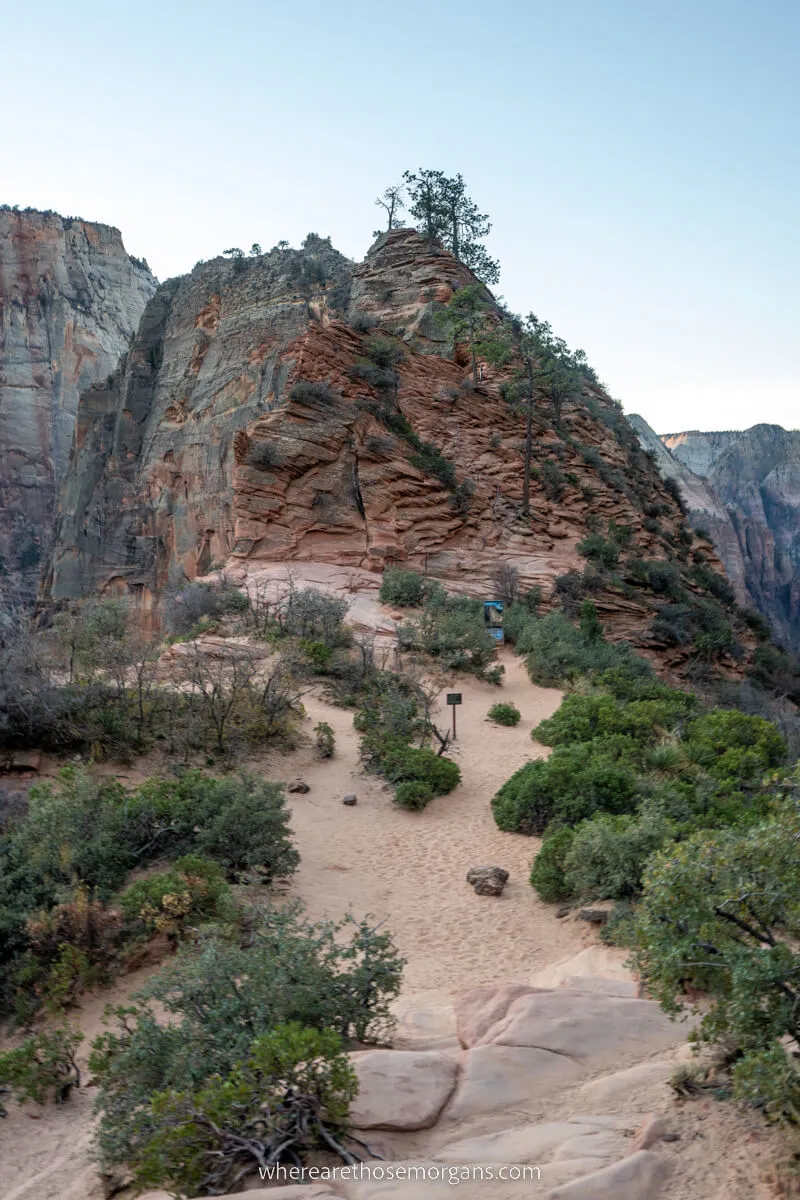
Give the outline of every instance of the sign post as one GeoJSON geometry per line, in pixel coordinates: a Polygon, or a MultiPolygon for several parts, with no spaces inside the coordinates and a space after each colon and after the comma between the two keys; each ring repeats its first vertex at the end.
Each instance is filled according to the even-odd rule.
{"type": "Polygon", "coordinates": [[[448,693],[446,698],[448,706],[452,706],[452,732],[453,740],[456,740],[456,709],[462,702],[462,694],[458,693],[448,693]]]}

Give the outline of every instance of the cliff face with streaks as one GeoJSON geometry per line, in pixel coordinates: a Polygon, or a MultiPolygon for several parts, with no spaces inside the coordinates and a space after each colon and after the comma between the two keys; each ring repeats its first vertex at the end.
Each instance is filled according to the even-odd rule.
{"type": "Polygon", "coordinates": [[[663,474],[677,479],[694,524],[708,528],[740,603],[754,606],[767,618],[777,639],[794,652],[800,651],[800,432],[762,423],[742,432],[686,432],[656,436],[640,418],[630,418],[645,446],[655,449],[663,474]]]}
{"type": "Polygon", "coordinates": [[[35,592],[40,563],[50,550],[56,494],[67,467],[80,393],[113,371],[129,343],[156,284],[146,265],[131,258],[125,251],[118,229],[47,212],[0,210],[0,589],[30,599],[35,592]]]}
{"type": "MultiPolygon", "coordinates": [[[[126,361],[110,380],[86,390],[81,400],[74,451],[61,496],[56,546],[44,591],[56,602],[95,593],[129,596],[146,613],[165,590],[224,565],[327,563],[379,572],[389,563],[413,564],[461,590],[485,594],[499,565],[513,563],[524,587],[539,583],[547,596],[557,576],[585,566],[577,546],[588,532],[627,526],[629,543],[645,559],[689,554],[681,511],[629,426],[601,388],[587,381],[556,424],[545,396],[535,403],[530,516],[521,515],[525,421],[522,407],[508,398],[514,363],[499,369],[483,363],[478,387],[471,384],[466,346],[451,346],[437,313],[458,288],[476,282],[468,270],[444,251],[431,252],[416,231],[403,229],[381,237],[358,267],[334,251],[327,239],[309,237],[301,250],[278,249],[252,260],[216,260],[162,286],[148,304],[126,361]],[[393,368],[377,363],[388,344],[398,359],[393,368]]],[[[632,636],[647,651],[652,608],[619,575],[591,588],[598,612],[616,636],[632,636]]],[[[702,560],[719,566],[706,544],[702,560]]]]}

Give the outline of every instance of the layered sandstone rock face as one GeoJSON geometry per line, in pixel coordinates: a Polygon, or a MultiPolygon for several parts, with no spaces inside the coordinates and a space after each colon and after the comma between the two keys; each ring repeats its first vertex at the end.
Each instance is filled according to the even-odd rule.
{"type": "Polygon", "coordinates": [[[1,210],[0,215],[0,557],[0,586],[30,596],[35,590],[40,563],[50,549],[56,492],[67,467],[80,392],[114,371],[157,284],[146,266],[127,255],[118,229],[46,212],[1,210]]]}
{"type": "MultiPolygon", "coordinates": [[[[456,288],[475,281],[469,271],[443,250],[432,253],[415,230],[401,230],[382,236],[357,268],[321,239],[309,238],[301,251],[281,250],[240,263],[217,259],[160,288],[148,306],[123,370],[82,397],[74,454],[62,494],[58,538],[47,588],[56,600],[98,591],[132,595],[145,610],[167,584],[177,585],[224,563],[328,563],[378,572],[388,563],[411,563],[456,587],[480,592],[502,561],[515,564],[524,583],[544,582],[581,563],[574,546],[592,526],[604,531],[609,521],[630,525],[642,552],[662,553],[644,524],[647,504],[659,503],[668,527],[681,519],[656,470],[600,388],[588,386],[581,401],[565,406],[563,430],[555,431],[547,404],[536,405],[531,516],[521,517],[525,415],[503,397],[512,370],[484,367],[479,387],[469,384],[466,347],[449,347],[436,314],[456,288]],[[362,368],[376,330],[393,336],[404,349],[395,389],[362,368]],[[452,478],[442,479],[420,441],[440,452],[452,465],[452,478]]],[[[633,629],[649,620],[647,609],[619,594],[604,616],[633,629]]]]}
{"type": "Polygon", "coordinates": [[[678,481],[694,523],[708,528],[740,602],[752,605],[765,615],[778,639],[796,652],[800,649],[800,432],[764,424],[739,432],[665,434],[659,439],[640,418],[632,417],[631,421],[647,449],[655,449],[662,472],[678,481]]]}

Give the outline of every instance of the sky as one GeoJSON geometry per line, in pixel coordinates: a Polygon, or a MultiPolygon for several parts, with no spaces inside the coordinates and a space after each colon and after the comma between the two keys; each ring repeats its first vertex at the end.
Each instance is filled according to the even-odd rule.
{"type": "Polygon", "coordinates": [[[471,195],[493,223],[486,247],[502,264],[498,292],[513,311],[537,313],[574,347],[582,348],[612,395],[662,433],[690,429],[740,429],[763,421],[798,427],[800,388],[798,193],[800,3],[796,0],[479,0],[306,0],[121,2],[117,0],[0,0],[0,73],[7,107],[0,128],[0,202],[50,209],[118,226],[128,248],[164,280],[233,245],[299,243],[312,230],[352,258],[362,259],[381,220],[373,199],[409,167],[462,172],[471,195]]]}

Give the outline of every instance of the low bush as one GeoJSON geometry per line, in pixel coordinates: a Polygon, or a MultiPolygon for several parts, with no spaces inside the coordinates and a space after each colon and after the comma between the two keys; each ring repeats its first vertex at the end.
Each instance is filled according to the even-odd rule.
{"type": "Polygon", "coordinates": [[[301,403],[324,407],[330,407],[337,403],[341,398],[339,394],[335,392],[327,382],[315,381],[298,381],[292,388],[290,392],[290,398],[301,403]]]}
{"type": "Polygon", "coordinates": [[[284,463],[285,459],[283,452],[275,443],[263,441],[252,443],[247,454],[247,463],[255,468],[264,470],[280,466],[284,463]]]}
{"type": "Polygon", "coordinates": [[[514,704],[501,702],[493,705],[487,714],[489,719],[498,724],[506,726],[514,726],[518,724],[521,718],[521,714],[514,704]]]}
{"type": "Polygon", "coordinates": [[[447,489],[454,490],[457,485],[457,478],[454,463],[441,453],[439,449],[431,443],[422,442],[418,450],[409,456],[409,462],[424,474],[437,478],[447,489]]]}
{"type": "Polygon", "coordinates": [[[565,861],[573,841],[574,833],[570,827],[562,827],[553,831],[544,840],[540,849],[533,862],[529,881],[544,902],[551,903],[558,903],[571,898],[571,890],[565,879],[565,861]]]}
{"type": "Polygon", "coordinates": [[[459,767],[455,762],[437,754],[430,748],[405,747],[390,751],[385,757],[382,764],[382,772],[390,782],[399,783],[410,781],[426,782],[436,795],[446,794],[454,789],[460,781],[461,776],[459,767]]]}
{"type": "MultiPolygon", "coordinates": [[[[309,923],[296,905],[275,910],[257,910],[249,922],[247,948],[215,935],[180,950],[170,966],[155,975],[133,999],[135,1005],[109,1013],[112,1029],[94,1042],[90,1066],[100,1086],[98,1148],[104,1169],[131,1164],[141,1171],[146,1163],[163,1172],[159,1182],[171,1183],[171,1172],[194,1157],[166,1162],[158,1151],[151,1152],[158,1134],[171,1126],[164,1110],[205,1086],[220,1087],[259,1051],[258,1040],[275,1034],[284,1050],[283,1069],[295,1079],[297,1056],[288,1052],[293,1045],[304,1062],[317,1044],[293,1035],[288,1045],[278,1030],[287,1023],[334,1035],[345,1042],[382,1039],[391,1027],[390,1003],[399,992],[402,964],[388,934],[347,916],[342,922],[309,923]],[[168,1021],[160,1017],[155,1005],[166,1010],[168,1021]]],[[[217,1128],[241,1129],[237,1097],[250,1094],[228,1086],[219,1091],[220,1107],[215,1110],[217,1128]]],[[[264,1094],[270,1094],[271,1076],[265,1061],[264,1094]]],[[[291,1092],[283,1089],[284,1101],[291,1103],[291,1092]]]]}
{"type": "Polygon", "coordinates": [[[435,792],[429,783],[422,780],[409,780],[398,784],[395,793],[394,802],[400,807],[417,811],[424,809],[433,797],[435,792]]]}
{"type": "Polygon", "coordinates": [[[129,872],[161,858],[195,855],[214,860],[231,879],[243,872],[255,872],[268,882],[292,874],[299,858],[291,842],[283,785],[245,774],[217,779],[192,770],[175,779],[151,779],[129,793],[116,780],[102,779],[73,767],[64,769],[56,782],[31,788],[28,809],[0,840],[0,1010],[11,1007],[22,990],[29,1002],[68,1003],[87,984],[101,982],[115,965],[120,915],[102,905],[124,885],[129,872]],[[64,889],[72,889],[71,899],[63,900],[64,889]]]}
{"type": "Polygon", "coordinates": [[[564,888],[570,896],[580,899],[629,899],[637,896],[641,890],[643,871],[650,857],[675,835],[675,826],[662,816],[651,812],[639,815],[616,815],[600,814],[578,825],[563,861],[564,888]]]}
{"type": "Polygon", "coordinates": [[[630,739],[616,737],[596,740],[590,743],[556,747],[548,759],[531,762],[519,769],[499,790],[491,802],[496,823],[501,830],[539,836],[552,824],[575,824],[599,811],[619,813],[632,811],[635,807],[637,779],[633,764],[637,748],[630,739]]]}
{"type": "Polygon", "coordinates": [[[159,1094],[151,1109],[158,1121],[136,1145],[128,1161],[138,1188],[169,1186],[185,1195],[219,1195],[238,1186],[244,1174],[253,1173],[264,1164],[289,1157],[297,1164],[313,1151],[337,1151],[344,1162],[353,1161],[346,1146],[348,1108],[357,1090],[357,1079],[340,1037],[331,1031],[310,1029],[295,1023],[279,1026],[254,1040],[245,1061],[234,1065],[226,1077],[214,1076],[187,1092],[173,1088],[159,1094]]]}
{"type": "Polygon", "coordinates": [[[125,918],[134,929],[148,937],[157,932],[168,934],[172,938],[180,937],[187,929],[209,921],[232,922],[236,918],[237,908],[220,866],[197,855],[187,855],[178,859],[169,870],[149,875],[135,882],[123,892],[120,898],[120,907],[125,918]]]}
{"type": "Polygon", "coordinates": [[[800,1105],[800,1073],[788,1047],[800,1037],[796,982],[800,965],[796,895],[800,886],[800,862],[796,850],[800,832],[797,803],[794,799],[780,807],[770,819],[752,829],[703,832],[656,855],[645,870],[643,895],[633,920],[634,963],[665,1010],[671,1013],[693,1006],[685,997],[687,983],[705,993],[696,1037],[700,1042],[723,1048],[732,1064],[733,1096],[750,1101],[770,1118],[796,1123],[800,1105]]]}
{"type": "Polygon", "coordinates": [[[314,728],[316,749],[320,757],[325,759],[333,757],[335,749],[335,736],[333,728],[326,722],[320,722],[314,728]]]}
{"type": "MultiPolygon", "coordinates": [[[[4,1090],[12,1093],[15,1099],[21,1103],[28,1101],[43,1104],[50,1100],[62,1102],[68,1098],[73,1086],[80,1086],[80,1073],[75,1056],[77,1049],[84,1037],[83,1033],[66,1026],[50,1028],[27,1038],[17,1047],[0,1053],[0,1100],[4,1090]]],[[[5,1115],[0,1103],[0,1116],[5,1115]]]]}
{"type": "Polygon", "coordinates": [[[381,602],[402,607],[421,607],[426,597],[426,581],[420,573],[412,569],[396,567],[387,567],[383,574],[380,591],[380,598],[381,602]]]}
{"type": "Polygon", "coordinates": [[[429,600],[420,617],[401,626],[397,633],[402,647],[411,650],[416,649],[437,659],[445,670],[461,670],[481,675],[495,656],[496,644],[485,627],[480,601],[436,593],[429,600]]]}

